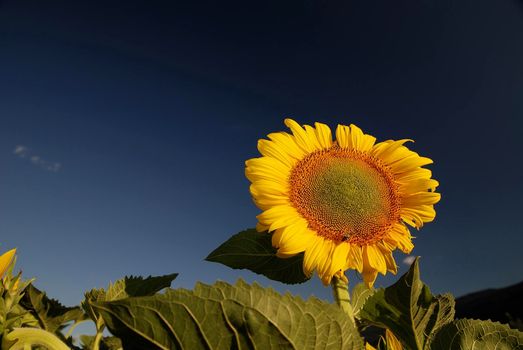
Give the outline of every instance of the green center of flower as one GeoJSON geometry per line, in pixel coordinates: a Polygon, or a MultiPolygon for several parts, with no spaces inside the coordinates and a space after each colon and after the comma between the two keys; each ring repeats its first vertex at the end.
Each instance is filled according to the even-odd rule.
{"type": "Polygon", "coordinates": [[[307,219],[310,228],[322,236],[337,242],[346,241],[360,245],[372,243],[382,238],[383,234],[399,216],[399,204],[395,186],[390,172],[378,160],[358,151],[343,149],[336,146],[330,149],[313,153],[302,160],[293,168],[290,178],[290,199],[294,206],[303,217],[307,219]]]}

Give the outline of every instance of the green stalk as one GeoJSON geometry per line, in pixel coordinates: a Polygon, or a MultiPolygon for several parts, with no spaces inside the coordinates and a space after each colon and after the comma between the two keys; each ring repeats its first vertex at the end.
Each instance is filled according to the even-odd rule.
{"type": "Polygon", "coordinates": [[[331,286],[333,290],[333,296],[335,301],[338,305],[350,318],[354,322],[354,315],[352,307],[350,303],[350,297],[348,289],[348,284],[338,277],[334,276],[331,282],[331,286]]]}
{"type": "Polygon", "coordinates": [[[99,350],[100,346],[100,342],[101,342],[103,334],[103,331],[105,327],[103,319],[99,318],[97,319],[96,326],[97,332],[92,346],[92,350],[99,350]]]}
{"type": "Polygon", "coordinates": [[[99,350],[100,342],[102,338],[103,334],[102,332],[98,332],[95,337],[93,344],[93,350],[99,350]]]}
{"type": "Polygon", "coordinates": [[[81,320],[79,321],[78,321],[73,324],[72,324],[67,333],[65,336],[66,340],[67,339],[71,337],[74,330],[79,324],[83,323],[88,320],[81,320]]]}

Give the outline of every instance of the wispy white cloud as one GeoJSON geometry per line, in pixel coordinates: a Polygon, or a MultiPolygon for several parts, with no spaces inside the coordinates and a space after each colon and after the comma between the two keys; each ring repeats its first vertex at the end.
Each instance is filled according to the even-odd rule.
{"type": "Polygon", "coordinates": [[[414,256],[408,256],[404,258],[403,261],[404,264],[409,266],[415,261],[416,257],[414,256]]]}
{"type": "Polygon", "coordinates": [[[18,156],[23,158],[27,156],[28,151],[27,147],[21,145],[17,145],[14,150],[13,153],[18,156]]]}
{"type": "Polygon", "coordinates": [[[33,164],[45,170],[53,172],[58,172],[61,168],[61,164],[57,162],[52,162],[42,158],[38,155],[34,154],[29,148],[23,145],[18,145],[13,149],[13,154],[21,158],[26,158],[33,164]]]}

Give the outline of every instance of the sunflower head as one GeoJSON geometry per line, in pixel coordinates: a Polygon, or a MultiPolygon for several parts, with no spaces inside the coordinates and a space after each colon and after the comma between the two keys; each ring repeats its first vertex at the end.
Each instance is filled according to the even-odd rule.
{"type": "Polygon", "coordinates": [[[413,246],[407,225],[418,228],[435,218],[434,204],[439,201],[441,194],[434,192],[439,183],[431,177],[431,171],[422,167],[433,162],[428,158],[422,157],[405,147],[406,140],[376,142],[376,138],[365,134],[355,125],[338,125],[333,141],[331,129],[323,124],[301,126],[292,119],[286,119],[285,123],[291,130],[292,134],[281,132],[268,135],[269,140],[259,140],[258,147],[262,157],[251,159],[246,162],[246,176],[251,182],[250,190],[256,205],[263,211],[258,217],[257,230],[273,232],[272,243],[279,257],[285,258],[304,252],[304,272],[309,275],[316,269],[324,284],[329,284],[334,275],[346,279],[344,273],[347,269],[354,269],[362,273],[365,282],[371,287],[378,273],[397,272],[397,267],[391,252],[397,248],[408,254],[413,246]]]}

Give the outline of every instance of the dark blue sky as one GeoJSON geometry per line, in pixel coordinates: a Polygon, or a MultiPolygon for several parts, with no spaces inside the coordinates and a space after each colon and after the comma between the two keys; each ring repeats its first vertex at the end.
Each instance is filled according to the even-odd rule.
{"type": "MultiPolygon", "coordinates": [[[[244,173],[244,160],[257,155],[256,141],[272,131],[284,130],[283,117],[292,117],[302,123],[321,121],[331,125],[354,123],[380,139],[414,138],[414,150],[435,160],[433,176],[441,182],[442,201],[436,206],[437,220],[416,233],[414,255],[421,255],[422,277],[435,292],[450,291],[458,295],[488,287],[500,287],[522,280],[522,232],[519,224],[523,194],[521,162],[523,123],[523,2],[514,0],[318,1],[119,1],[45,1],[0,0],[0,226],[2,250],[19,247],[19,266],[27,277],[37,277],[36,285],[68,304],[79,303],[86,289],[103,286],[126,274],[150,274],[181,273],[174,286],[191,288],[196,281],[233,280],[238,276],[283,290],[289,288],[248,272],[239,272],[203,260],[208,253],[232,234],[255,225],[258,211],[251,202],[244,173]]],[[[316,279],[304,285],[290,288],[293,292],[329,298],[331,292],[316,279]]],[[[397,278],[378,277],[377,285],[388,285],[397,278]]],[[[397,254],[401,274],[406,270],[401,253],[397,254]]]]}

